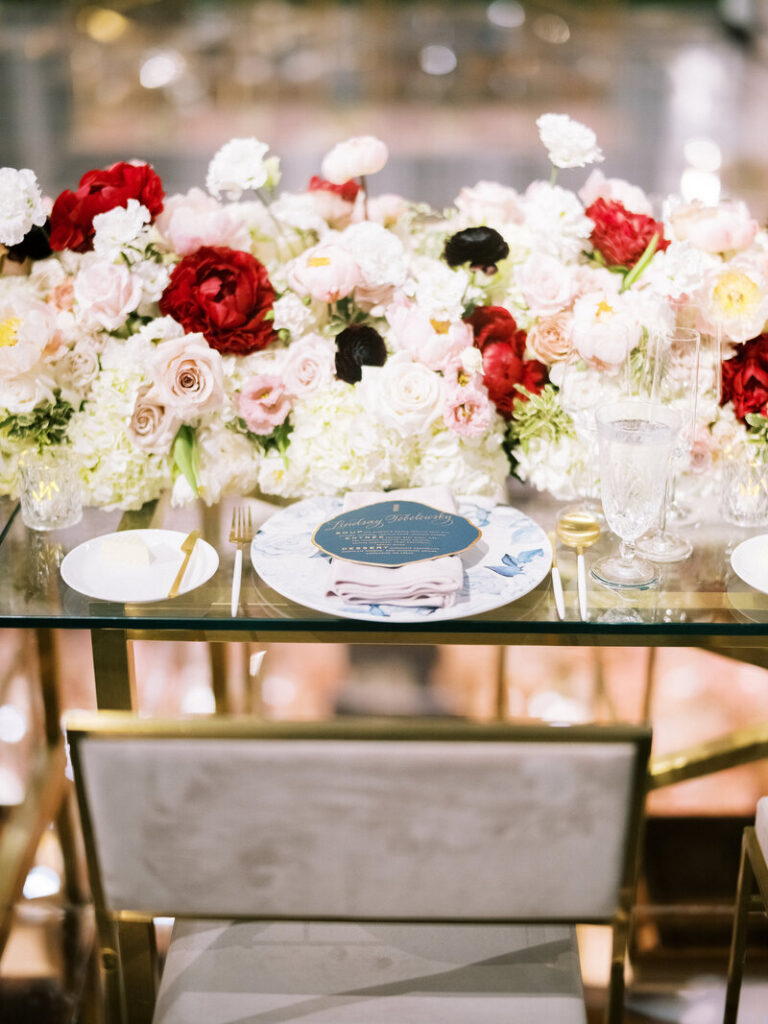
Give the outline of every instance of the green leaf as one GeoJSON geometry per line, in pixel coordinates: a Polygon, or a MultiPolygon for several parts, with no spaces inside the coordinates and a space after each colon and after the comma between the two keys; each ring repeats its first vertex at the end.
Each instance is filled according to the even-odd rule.
{"type": "Polygon", "coordinates": [[[195,432],[189,425],[183,425],[179,429],[173,443],[172,449],[174,464],[184,476],[192,489],[195,495],[199,497],[199,479],[197,462],[198,456],[195,440],[195,432]]]}
{"type": "Polygon", "coordinates": [[[651,238],[642,255],[635,265],[626,275],[620,288],[620,292],[624,292],[633,284],[637,281],[653,257],[656,251],[659,239],[659,235],[657,231],[651,238]]]}

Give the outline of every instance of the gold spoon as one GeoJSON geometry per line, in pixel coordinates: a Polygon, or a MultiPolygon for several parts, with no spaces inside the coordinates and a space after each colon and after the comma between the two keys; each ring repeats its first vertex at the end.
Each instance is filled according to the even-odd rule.
{"type": "Polygon", "coordinates": [[[587,511],[574,509],[565,511],[559,516],[556,526],[557,536],[564,545],[575,548],[577,552],[577,588],[580,616],[582,620],[588,620],[586,574],[583,550],[593,544],[599,539],[601,532],[601,525],[594,515],[587,511]]]}

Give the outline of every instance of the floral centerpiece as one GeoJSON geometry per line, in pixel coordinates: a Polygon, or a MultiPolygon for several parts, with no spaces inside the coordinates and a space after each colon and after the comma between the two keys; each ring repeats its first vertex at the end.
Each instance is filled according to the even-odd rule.
{"type": "Polygon", "coordinates": [[[86,172],[76,188],[46,201],[31,170],[0,169],[0,492],[15,494],[19,454],[29,445],[60,447],[62,458],[78,458],[86,503],[131,509],[171,488],[174,502],[256,492],[283,498],[442,483],[463,494],[503,498],[509,472],[563,498],[586,490],[592,457],[558,391],[567,366],[580,394],[604,400],[626,372],[634,373],[653,334],[686,316],[712,336],[710,400],[700,403],[694,462],[702,481],[712,479],[719,452],[737,437],[768,438],[768,238],[741,203],[685,204],[671,198],[657,217],[642,189],[592,170],[577,193],[556,184],[558,168],[586,167],[603,159],[592,131],[563,115],[545,114],[537,121],[553,174],[520,191],[488,181],[462,189],[449,209],[438,212],[395,195],[372,195],[369,182],[389,157],[384,143],[370,136],[350,139],[331,150],[304,192],[278,194],[279,163],[257,139],[232,139],[213,157],[203,189],[167,196],[158,174],[146,163],[128,162],[86,172]]]}

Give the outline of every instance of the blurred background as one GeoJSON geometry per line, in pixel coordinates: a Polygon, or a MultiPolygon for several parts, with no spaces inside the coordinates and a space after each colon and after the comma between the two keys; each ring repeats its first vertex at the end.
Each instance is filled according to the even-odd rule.
{"type": "MultiPolygon", "coordinates": [[[[655,195],[682,190],[686,197],[713,197],[718,190],[747,198],[758,216],[768,216],[768,134],[764,131],[768,90],[768,4],[763,0],[649,3],[624,0],[512,0],[417,2],[240,0],[106,0],[99,4],[68,0],[5,0],[0,3],[0,133],[3,164],[33,167],[48,194],[74,185],[86,169],[129,157],[152,161],[171,193],[202,183],[209,158],[230,136],[257,135],[282,159],[285,189],[303,188],[332,144],[349,135],[372,133],[386,140],[393,155],[374,187],[441,206],[450,202],[462,186],[487,178],[520,187],[549,171],[533,122],[542,111],[564,111],[592,126],[606,154],[605,173],[627,177],[655,195]]],[[[574,185],[584,179],[580,172],[571,172],[574,185]]]]}

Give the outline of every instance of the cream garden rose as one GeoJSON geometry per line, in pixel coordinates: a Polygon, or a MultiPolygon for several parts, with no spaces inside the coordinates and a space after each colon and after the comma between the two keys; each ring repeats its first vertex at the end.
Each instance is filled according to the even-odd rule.
{"type": "Polygon", "coordinates": [[[220,354],[209,346],[201,334],[191,334],[164,342],[158,346],[151,368],[155,383],[158,400],[171,409],[185,422],[222,407],[224,392],[222,359],[220,354]]]}
{"type": "Polygon", "coordinates": [[[139,389],[132,414],[126,430],[129,437],[134,444],[146,451],[162,455],[167,455],[181,423],[174,411],[159,400],[157,393],[151,385],[144,385],[139,389]]]}

